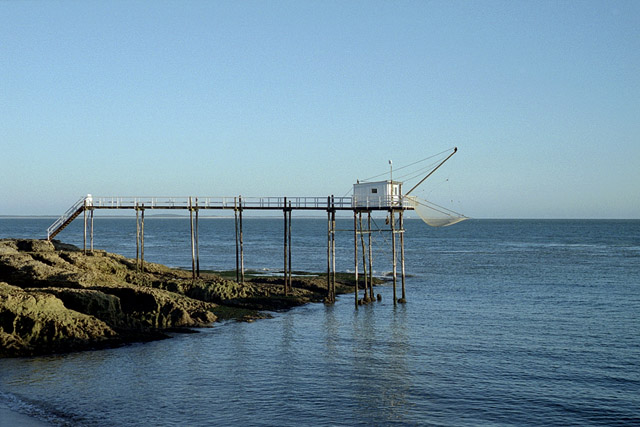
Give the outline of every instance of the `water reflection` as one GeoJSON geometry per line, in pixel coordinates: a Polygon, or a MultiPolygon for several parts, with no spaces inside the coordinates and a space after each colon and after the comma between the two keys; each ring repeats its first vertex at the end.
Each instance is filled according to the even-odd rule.
{"type": "Polygon", "coordinates": [[[408,331],[406,327],[406,307],[399,307],[387,312],[387,308],[374,304],[365,306],[354,312],[351,325],[352,379],[354,397],[357,403],[358,419],[368,423],[376,423],[392,421],[406,421],[408,406],[407,396],[412,385],[408,357],[410,345],[408,331]]]}
{"type": "Polygon", "coordinates": [[[323,323],[324,339],[326,354],[330,362],[333,362],[338,353],[339,337],[339,323],[335,311],[335,305],[326,304],[328,305],[324,305],[324,312],[323,323]]]}

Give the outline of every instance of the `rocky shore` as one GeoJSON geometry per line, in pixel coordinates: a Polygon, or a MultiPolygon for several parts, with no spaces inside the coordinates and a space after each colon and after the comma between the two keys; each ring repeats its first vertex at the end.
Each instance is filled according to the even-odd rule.
{"type": "MultiPolygon", "coordinates": [[[[251,278],[240,284],[212,273],[204,273],[200,279],[192,280],[191,272],[146,262],[144,273],[136,270],[136,261],[119,255],[100,251],[86,253],[74,246],[55,241],[16,239],[0,239],[0,357],[17,357],[112,347],[131,342],[168,338],[167,332],[188,331],[192,328],[207,326],[218,320],[225,319],[250,320],[265,316],[264,311],[285,309],[309,302],[322,301],[326,292],[326,277],[293,278],[293,292],[285,296],[281,278],[251,278]]],[[[354,282],[344,275],[337,287],[338,293],[350,292],[354,282]]]]}

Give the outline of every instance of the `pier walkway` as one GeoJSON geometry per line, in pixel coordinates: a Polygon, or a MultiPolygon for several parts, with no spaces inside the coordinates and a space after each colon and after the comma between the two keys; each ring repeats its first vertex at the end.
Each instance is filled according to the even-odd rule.
{"type": "MultiPolygon", "coordinates": [[[[390,231],[392,237],[394,301],[405,302],[404,239],[404,228],[403,217],[404,211],[414,209],[414,205],[401,195],[400,191],[379,195],[373,194],[343,197],[207,197],[95,197],[88,195],[80,199],[47,229],[47,239],[51,240],[80,215],[84,215],[84,251],[87,252],[87,231],[90,231],[90,250],[93,250],[93,219],[95,210],[136,210],[136,259],[139,270],[144,272],[144,214],[146,210],[188,210],[191,226],[192,271],[194,279],[200,276],[199,257],[198,214],[200,210],[234,210],[236,237],[236,280],[244,283],[244,261],[242,215],[244,210],[281,210],[284,214],[284,284],[285,296],[291,289],[291,214],[293,210],[308,211],[327,211],[327,301],[335,302],[335,253],[336,211],[352,211],[354,223],[353,231],[354,241],[355,297],[356,304],[373,301],[371,246],[371,212],[387,210],[389,229],[375,231],[390,231]],[[402,298],[396,299],[397,260],[396,241],[399,235],[402,288],[402,298]],[[364,282],[365,298],[358,300],[358,276],[360,261],[364,272],[364,282]],[[363,224],[362,214],[369,216],[363,224]],[[360,255],[358,248],[360,244],[362,249],[360,255]]],[[[389,188],[399,183],[387,181],[389,188]]]]}

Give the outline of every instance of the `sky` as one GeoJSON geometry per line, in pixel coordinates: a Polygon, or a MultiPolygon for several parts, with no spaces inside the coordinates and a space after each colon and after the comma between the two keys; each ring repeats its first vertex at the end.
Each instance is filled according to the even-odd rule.
{"type": "Polygon", "coordinates": [[[397,168],[455,146],[459,151],[420,188],[429,200],[475,218],[640,218],[640,1],[355,1],[0,1],[0,215],[60,215],[83,195],[106,196],[345,196],[355,181],[388,171],[390,159],[397,168]]]}

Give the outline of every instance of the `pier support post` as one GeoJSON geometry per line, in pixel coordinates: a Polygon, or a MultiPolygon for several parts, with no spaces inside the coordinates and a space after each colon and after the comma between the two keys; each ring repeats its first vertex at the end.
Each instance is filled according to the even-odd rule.
{"type": "Polygon", "coordinates": [[[197,200],[196,198],[195,207],[192,203],[192,198],[189,196],[190,227],[191,235],[191,244],[192,266],[192,280],[200,276],[199,271],[199,259],[198,236],[198,211],[197,200]],[[195,223],[194,220],[194,211],[195,213],[195,223]]]}
{"type": "Polygon", "coordinates": [[[196,238],[195,243],[196,241],[196,270],[197,275],[198,279],[200,276],[200,272],[199,251],[199,215],[198,200],[196,197],[196,206],[195,219],[196,223],[195,224],[196,238]]]}
{"type": "Polygon", "coordinates": [[[363,268],[364,286],[364,293],[363,302],[368,304],[369,300],[369,288],[370,284],[369,279],[367,267],[367,251],[366,251],[364,235],[367,232],[363,230],[362,215],[361,211],[358,216],[358,219],[360,231],[360,239],[362,251],[363,268]]]}
{"type": "Polygon", "coordinates": [[[242,198],[243,197],[239,196],[238,201],[238,227],[237,232],[238,230],[237,238],[239,242],[240,258],[240,283],[245,284],[244,265],[243,240],[243,215],[242,198]]]}
{"type": "Polygon", "coordinates": [[[333,200],[333,196],[328,196],[327,201],[327,218],[328,222],[327,241],[327,302],[331,303],[335,303],[335,208],[333,200]]]}
{"type": "Polygon", "coordinates": [[[329,196],[327,199],[327,302],[333,303],[336,302],[336,211],[333,196],[329,196]]]}
{"type": "Polygon", "coordinates": [[[331,295],[331,281],[330,277],[331,271],[330,266],[331,268],[331,231],[332,233],[331,223],[330,198],[328,195],[327,200],[327,271],[326,269],[327,277],[327,293],[326,302],[332,302],[331,295]]]}
{"type": "Polygon", "coordinates": [[[83,254],[86,254],[87,250],[87,216],[86,211],[87,213],[87,209],[86,206],[83,210],[84,228],[83,248],[83,254]]]}
{"type": "Polygon", "coordinates": [[[144,272],[144,203],[140,206],[136,204],[135,211],[136,209],[136,270],[140,272],[144,272]]]}
{"type": "Polygon", "coordinates": [[[289,240],[288,231],[289,231],[288,224],[287,199],[285,196],[284,201],[284,207],[283,211],[284,215],[284,266],[283,277],[284,293],[287,297],[289,293],[288,284],[288,244],[289,240]]]}
{"type": "Polygon", "coordinates": [[[369,289],[370,293],[370,301],[374,301],[373,281],[372,264],[372,242],[371,219],[371,211],[368,211],[368,222],[367,220],[368,228],[368,251],[369,255],[368,259],[369,263],[369,281],[370,285],[369,289]]]}
{"type": "Polygon", "coordinates": [[[144,219],[145,213],[144,204],[142,205],[141,218],[141,271],[144,273],[145,268],[144,263],[144,219]]]}
{"type": "Polygon", "coordinates": [[[195,279],[195,252],[194,231],[193,210],[191,197],[189,197],[189,207],[190,233],[191,252],[192,262],[192,279],[195,279]]]}
{"type": "Polygon", "coordinates": [[[236,282],[240,282],[240,276],[239,278],[240,273],[239,262],[239,239],[238,216],[239,211],[237,198],[234,198],[234,215],[235,233],[236,265],[236,282]]]}
{"type": "Polygon", "coordinates": [[[397,279],[397,264],[396,241],[395,216],[395,212],[392,208],[390,211],[390,221],[392,236],[392,248],[393,278],[393,294],[394,306],[397,302],[397,295],[396,291],[397,279]]]}
{"type": "Polygon", "coordinates": [[[292,212],[291,201],[289,201],[288,210],[288,249],[289,247],[288,256],[288,283],[289,291],[292,291],[292,212]]]}
{"type": "Polygon", "coordinates": [[[90,250],[92,254],[94,250],[93,240],[94,234],[94,210],[92,207],[90,210],[90,250]]]}
{"type": "Polygon", "coordinates": [[[401,252],[401,298],[398,302],[402,303],[406,303],[405,280],[405,271],[404,248],[404,233],[405,233],[403,217],[403,209],[399,213],[400,240],[401,252]]]}
{"type": "Polygon", "coordinates": [[[336,246],[335,242],[336,222],[335,200],[333,195],[331,196],[332,200],[331,202],[332,206],[331,220],[332,226],[331,224],[332,230],[332,289],[333,301],[335,301],[336,291],[335,287],[336,281],[336,265],[335,258],[336,246]]]}
{"type": "Polygon", "coordinates": [[[139,221],[139,210],[137,204],[135,208],[136,216],[136,271],[140,270],[139,269],[139,262],[140,244],[139,239],[140,235],[139,226],[140,226],[139,221]]]}
{"type": "Polygon", "coordinates": [[[354,284],[355,304],[356,310],[358,307],[359,294],[358,289],[358,263],[359,265],[358,258],[358,227],[357,216],[357,212],[354,208],[354,222],[353,220],[354,226],[354,266],[355,270],[354,277],[354,284]]]}

